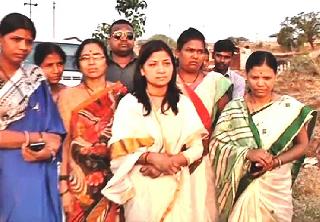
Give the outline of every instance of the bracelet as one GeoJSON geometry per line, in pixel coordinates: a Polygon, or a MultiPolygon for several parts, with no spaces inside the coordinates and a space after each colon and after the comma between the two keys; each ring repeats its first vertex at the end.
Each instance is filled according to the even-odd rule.
{"type": "Polygon", "coordinates": [[[59,175],[59,181],[63,181],[64,180],[69,181],[70,176],[68,175],[59,175]]]}
{"type": "Polygon", "coordinates": [[[52,148],[48,147],[49,152],[50,150],[51,158],[51,162],[54,162],[56,158],[56,154],[54,150],[52,148]]]}
{"type": "Polygon", "coordinates": [[[148,150],[145,154],[144,159],[144,163],[147,164],[147,158],[150,153],[148,150]]]}
{"type": "Polygon", "coordinates": [[[65,194],[69,192],[69,189],[66,189],[64,192],[60,193],[60,197],[61,197],[65,194]]]}
{"type": "Polygon", "coordinates": [[[23,145],[28,146],[29,146],[30,142],[30,135],[28,131],[24,131],[25,139],[25,143],[24,141],[23,145]]]}
{"type": "Polygon", "coordinates": [[[282,160],[278,157],[276,157],[276,158],[278,162],[278,167],[276,168],[280,168],[282,164],[282,160]]]}

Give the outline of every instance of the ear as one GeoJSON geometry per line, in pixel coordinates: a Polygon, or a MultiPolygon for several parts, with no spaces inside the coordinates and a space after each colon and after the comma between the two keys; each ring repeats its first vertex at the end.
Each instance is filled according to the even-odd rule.
{"type": "Polygon", "coordinates": [[[178,58],[179,57],[181,52],[179,52],[181,51],[176,49],[175,52],[175,57],[178,58]]]}
{"type": "Polygon", "coordinates": [[[141,75],[144,76],[145,76],[145,72],[143,68],[141,68],[140,71],[141,75]]]}

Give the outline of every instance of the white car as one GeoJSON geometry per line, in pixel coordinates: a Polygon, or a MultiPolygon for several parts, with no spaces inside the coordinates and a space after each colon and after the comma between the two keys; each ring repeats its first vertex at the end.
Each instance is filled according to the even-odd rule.
{"type": "MultiPolygon", "coordinates": [[[[63,40],[65,41],[54,42],[56,41],[50,41],[60,46],[66,54],[66,62],[64,67],[64,71],[61,79],[60,82],[61,83],[65,85],[70,87],[78,85],[81,81],[82,77],[82,75],[76,67],[74,63],[75,56],[74,58],[74,56],[77,49],[79,45],[78,43],[71,43],[71,41],[67,41],[63,40]]],[[[38,44],[45,41],[34,41],[33,46],[32,52],[30,53],[24,62],[25,63],[30,64],[34,64],[34,59],[33,61],[34,54],[34,50],[37,44],[38,44]]]]}

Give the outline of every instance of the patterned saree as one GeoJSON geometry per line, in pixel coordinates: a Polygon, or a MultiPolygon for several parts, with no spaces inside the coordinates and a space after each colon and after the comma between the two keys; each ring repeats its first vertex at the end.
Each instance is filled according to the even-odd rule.
{"type": "Polygon", "coordinates": [[[109,179],[113,176],[110,170],[110,151],[107,146],[108,141],[111,136],[111,128],[113,121],[113,116],[117,101],[120,95],[125,92],[125,88],[120,84],[115,84],[96,94],[91,97],[77,106],[72,112],[70,128],[71,141],[69,158],[70,185],[69,183],[70,191],[76,199],[74,202],[74,211],[68,215],[68,221],[100,221],[109,222],[116,221],[118,217],[118,206],[105,198],[100,191],[107,183],[109,179]]]}
{"type": "Polygon", "coordinates": [[[265,106],[253,114],[249,114],[247,107],[243,99],[237,99],[230,102],[223,111],[219,119],[212,139],[210,143],[210,155],[216,175],[217,200],[220,216],[220,221],[246,221],[267,222],[291,221],[293,210],[291,188],[293,182],[298,173],[299,169],[304,158],[288,163],[265,173],[254,179],[248,171],[250,163],[246,158],[247,151],[250,149],[262,148],[275,156],[287,151],[293,147],[293,140],[303,127],[307,127],[309,139],[315,126],[316,112],[293,98],[288,96],[281,96],[278,100],[265,106]]]}

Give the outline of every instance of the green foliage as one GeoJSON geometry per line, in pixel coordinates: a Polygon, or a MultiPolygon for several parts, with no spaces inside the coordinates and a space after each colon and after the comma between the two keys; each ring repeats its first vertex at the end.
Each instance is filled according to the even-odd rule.
{"type": "Polygon", "coordinates": [[[169,37],[165,35],[161,34],[158,34],[154,35],[147,40],[161,40],[168,44],[169,47],[173,49],[176,49],[177,44],[176,41],[169,37]]]}
{"type": "Polygon", "coordinates": [[[297,48],[305,43],[309,43],[312,49],[314,49],[314,41],[320,37],[320,12],[312,12],[306,13],[302,12],[297,15],[292,17],[288,17],[281,23],[281,27],[280,31],[277,36],[277,40],[280,45],[289,50],[297,48]]]}
{"type": "Polygon", "coordinates": [[[144,27],[145,25],[146,18],[145,14],[140,11],[143,10],[147,8],[147,4],[146,1],[142,0],[117,0],[117,4],[116,7],[115,7],[119,14],[124,14],[127,19],[132,23],[136,37],[140,37],[145,31],[144,27]]]}
{"type": "Polygon", "coordinates": [[[109,36],[109,30],[110,24],[104,23],[102,23],[98,25],[96,30],[92,33],[92,38],[99,39],[106,43],[109,36]]]}
{"type": "MultiPolygon", "coordinates": [[[[115,8],[121,16],[123,13],[124,15],[129,22],[133,25],[135,34],[136,37],[140,37],[145,31],[144,27],[145,25],[146,18],[145,14],[140,11],[143,10],[147,8],[147,4],[146,1],[142,0],[117,0],[117,4],[115,8]]],[[[92,33],[92,37],[95,38],[99,39],[105,42],[108,39],[109,35],[109,30],[110,24],[106,23],[102,23],[97,26],[96,30],[92,33]]]]}

